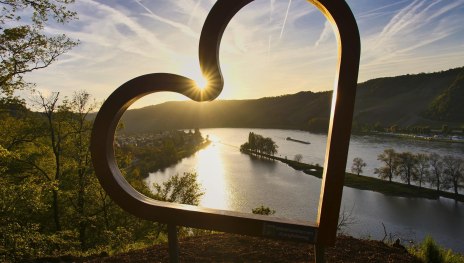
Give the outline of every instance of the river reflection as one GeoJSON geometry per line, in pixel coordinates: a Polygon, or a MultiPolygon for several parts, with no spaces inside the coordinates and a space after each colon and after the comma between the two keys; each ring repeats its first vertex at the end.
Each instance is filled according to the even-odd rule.
{"type": "MultiPolygon", "coordinates": [[[[283,157],[293,158],[296,153],[304,154],[303,162],[322,163],[325,150],[326,136],[316,135],[298,131],[247,129],[207,129],[201,131],[204,136],[208,135],[213,141],[211,145],[188,158],[183,159],[176,165],[161,172],[151,173],[146,182],[149,186],[154,182],[162,182],[177,173],[196,171],[204,192],[200,206],[250,213],[252,208],[264,205],[276,210],[276,216],[316,222],[321,180],[305,174],[279,162],[254,158],[239,151],[239,146],[247,140],[250,131],[272,138],[279,147],[279,154],[283,157]],[[287,136],[312,142],[308,145],[285,141],[287,136]]],[[[464,252],[464,221],[464,205],[445,198],[434,200],[415,198],[403,198],[387,196],[374,192],[344,187],[342,206],[347,211],[353,210],[353,215],[356,222],[347,231],[350,235],[380,239],[384,238],[383,222],[388,233],[408,239],[422,240],[426,234],[430,234],[441,244],[460,252],[464,252]]],[[[405,149],[414,152],[435,151],[441,154],[452,154],[464,157],[463,145],[439,144],[435,143],[429,144],[400,141],[389,138],[383,141],[379,138],[353,137],[350,146],[350,155],[364,158],[369,165],[376,166],[371,163],[384,148],[393,147],[401,151],[405,149]]]]}
{"type": "Polygon", "coordinates": [[[205,191],[201,201],[202,206],[220,209],[229,209],[228,196],[232,195],[227,190],[231,188],[227,185],[225,171],[222,158],[218,147],[214,144],[198,152],[196,164],[196,171],[198,175],[198,180],[204,191],[205,191]]]}

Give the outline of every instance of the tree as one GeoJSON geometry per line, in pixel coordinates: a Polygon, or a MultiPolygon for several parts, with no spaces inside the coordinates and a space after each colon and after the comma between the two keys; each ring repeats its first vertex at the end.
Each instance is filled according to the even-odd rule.
{"type": "Polygon", "coordinates": [[[433,153],[429,155],[429,157],[430,171],[428,179],[432,186],[436,186],[437,191],[440,191],[440,186],[444,183],[442,182],[443,172],[443,164],[441,156],[435,153],[433,153]]]}
{"type": "Polygon", "coordinates": [[[61,230],[59,199],[59,194],[60,182],[63,171],[62,155],[63,151],[63,144],[70,131],[67,129],[63,115],[58,113],[59,107],[59,93],[53,93],[47,98],[39,93],[37,102],[39,106],[43,110],[42,115],[46,118],[47,132],[46,136],[50,139],[48,142],[53,154],[53,161],[54,165],[52,169],[48,171],[43,169],[45,176],[57,186],[52,190],[53,198],[52,208],[53,210],[53,216],[56,230],[59,231],[61,230]]]}
{"type": "Polygon", "coordinates": [[[254,134],[253,132],[250,132],[248,137],[248,141],[240,146],[241,151],[249,151],[260,154],[274,155],[278,152],[277,151],[278,146],[276,144],[272,139],[268,137],[266,138],[258,134],[254,134]]]}
{"type": "Polygon", "coordinates": [[[389,179],[389,182],[391,182],[393,177],[395,174],[396,167],[397,163],[395,162],[397,154],[393,149],[389,148],[390,149],[385,149],[383,153],[379,154],[377,160],[383,161],[384,165],[384,166],[379,168],[375,168],[374,173],[379,175],[378,176],[382,179],[389,179]]]}
{"type": "MultiPolygon", "coordinates": [[[[0,261],[22,261],[32,258],[47,256],[57,256],[75,252],[79,249],[85,251],[90,248],[117,251],[137,242],[147,242],[156,230],[157,223],[141,220],[128,214],[113,203],[99,185],[90,162],[89,142],[92,123],[87,117],[93,106],[87,92],[76,92],[70,99],[59,100],[59,94],[55,93],[48,97],[39,95],[36,100],[41,110],[34,112],[27,109],[20,101],[16,104],[11,100],[4,100],[0,105],[0,213],[0,261]]],[[[116,157],[119,168],[126,179],[137,177],[137,171],[133,168],[130,154],[116,151],[116,157]]],[[[154,197],[138,175],[138,190],[146,196],[154,197]]]]}
{"type": "Polygon", "coordinates": [[[429,157],[427,154],[419,153],[416,155],[417,165],[417,178],[419,182],[419,187],[421,187],[424,180],[429,177],[430,172],[429,169],[430,166],[429,161],[429,157]]]}
{"type": "Polygon", "coordinates": [[[364,162],[362,158],[357,157],[353,159],[353,163],[351,169],[352,172],[357,174],[358,175],[363,172],[363,168],[367,166],[368,165],[364,162]]]}
{"type": "MultiPolygon", "coordinates": [[[[60,186],[53,177],[54,170],[53,154],[47,142],[45,119],[39,114],[31,112],[24,107],[17,107],[13,105],[3,104],[6,110],[1,113],[0,124],[0,144],[8,149],[8,158],[3,170],[0,182],[1,196],[1,230],[0,247],[4,248],[8,257],[20,262],[25,258],[33,256],[44,255],[51,253],[57,243],[61,243],[64,248],[75,243],[71,236],[73,231],[58,231],[53,217],[48,213],[53,205],[51,201],[53,193],[59,191],[60,186]]],[[[52,207],[52,215],[54,210],[52,207]]]]}
{"type": "MultiPolygon", "coordinates": [[[[200,190],[200,185],[197,181],[197,174],[195,173],[185,172],[181,177],[178,173],[172,177],[167,181],[161,184],[155,183],[153,185],[155,192],[153,198],[157,200],[168,202],[173,202],[182,204],[197,205],[199,204],[201,196],[205,193],[200,190]]],[[[158,224],[156,232],[157,238],[162,231],[167,232],[166,225],[162,224],[158,224]]]]}
{"type": "Polygon", "coordinates": [[[255,134],[252,132],[249,133],[248,142],[248,146],[251,151],[254,151],[256,149],[256,145],[255,134]]]}
{"type": "Polygon", "coordinates": [[[60,108],[66,119],[69,126],[69,132],[64,153],[67,158],[66,175],[71,175],[66,180],[71,183],[68,190],[73,198],[69,198],[77,215],[76,218],[80,244],[81,244],[81,249],[85,249],[87,245],[87,232],[92,216],[96,212],[91,210],[88,203],[92,202],[95,195],[91,190],[92,186],[99,183],[95,181],[89,148],[90,146],[90,139],[93,122],[87,119],[89,114],[96,108],[96,104],[90,101],[90,94],[85,91],[79,91],[74,93],[72,99],[64,101],[60,108]]]}
{"type": "Polygon", "coordinates": [[[271,215],[275,214],[276,211],[269,208],[270,207],[266,207],[263,205],[259,206],[261,207],[257,207],[253,209],[252,208],[252,213],[254,214],[267,215],[271,215]]]}
{"type": "Polygon", "coordinates": [[[262,152],[264,152],[266,154],[274,156],[277,152],[278,145],[277,147],[276,143],[270,138],[268,137],[263,139],[263,147],[262,152]]]}
{"type": "Polygon", "coordinates": [[[57,23],[67,23],[72,20],[77,18],[76,13],[67,9],[67,6],[75,0],[6,0],[0,2],[2,10],[0,12],[0,55],[2,59],[0,63],[0,85],[1,95],[5,97],[12,97],[15,90],[21,89],[31,85],[24,81],[23,77],[26,73],[47,67],[53,63],[57,58],[75,46],[77,43],[64,35],[52,36],[44,31],[45,24],[51,20],[57,23]]]}
{"type": "Polygon", "coordinates": [[[411,185],[411,181],[417,178],[417,159],[415,155],[410,152],[409,152],[398,153],[396,158],[397,162],[396,169],[397,173],[405,183],[406,181],[408,185],[411,185]]]}
{"type": "Polygon", "coordinates": [[[303,158],[302,154],[296,154],[294,157],[294,161],[298,162],[302,162],[301,161],[303,158]]]}
{"type": "Polygon", "coordinates": [[[344,206],[343,211],[340,212],[337,226],[337,230],[339,234],[343,234],[345,231],[345,230],[349,228],[353,225],[357,223],[357,219],[356,218],[353,214],[353,211],[355,207],[355,204],[353,204],[353,205],[349,212],[347,211],[346,210],[344,206]]]}
{"type": "Polygon", "coordinates": [[[450,155],[447,155],[443,157],[444,172],[443,170],[443,172],[445,176],[445,179],[449,186],[454,189],[454,192],[457,199],[459,184],[464,181],[464,161],[450,155]]]}
{"type": "Polygon", "coordinates": [[[195,173],[185,172],[182,177],[178,174],[175,175],[161,185],[156,182],[153,186],[156,192],[154,195],[154,199],[162,201],[171,202],[193,205],[198,205],[200,201],[201,196],[205,193],[200,190],[200,185],[197,181],[197,174],[195,173]]]}

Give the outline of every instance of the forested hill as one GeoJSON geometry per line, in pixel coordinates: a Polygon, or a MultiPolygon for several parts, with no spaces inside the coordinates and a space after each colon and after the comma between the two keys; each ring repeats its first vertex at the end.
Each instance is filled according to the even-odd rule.
{"type": "MultiPolygon", "coordinates": [[[[276,97],[269,97],[253,100],[227,100],[199,103],[189,101],[181,102],[170,102],[138,109],[130,110],[124,114],[122,120],[125,125],[125,132],[140,132],[163,129],[226,127],[309,129],[313,131],[324,131],[327,127],[329,116],[332,91],[315,93],[307,91],[276,97]]],[[[373,79],[363,83],[358,84],[358,90],[354,118],[356,125],[370,125],[379,124],[386,127],[396,124],[403,127],[412,126],[427,126],[440,128],[442,124],[447,124],[451,127],[458,127],[464,123],[464,108],[462,104],[464,100],[464,67],[438,72],[373,79]]]]}

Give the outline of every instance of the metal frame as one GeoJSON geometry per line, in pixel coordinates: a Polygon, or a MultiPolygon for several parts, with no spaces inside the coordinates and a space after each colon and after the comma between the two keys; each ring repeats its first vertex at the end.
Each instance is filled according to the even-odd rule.
{"type": "Polygon", "coordinates": [[[309,1],[321,11],[334,27],[338,42],[338,64],[332,102],[332,107],[317,222],[313,224],[299,221],[177,204],[155,201],[136,191],[123,177],[117,165],[114,152],[114,135],[119,120],[128,107],[139,98],[154,92],[168,91],[180,93],[196,101],[207,101],[215,99],[222,90],[224,82],[220,69],[219,50],[222,35],[229,22],[238,11],[254,0],[218,0],[207,17],[200,36],[199,55],[200,66],[203,74],[208,81],[208,87],[203,90],[198,89],[194,81],[182,76],[166,73],[154,73],[137,77],[125,83],[112,93],[102,106],[95,120],[91,140],[92,159],[96,174],[102,186],[114,201],[125,210],[141,218],[168,224],[250,235],[294,240],[316,244],[318,253],[323,253],[323,246],[334,245],[342,194],[356,90],[360,52],[360,39],[355,19],[350,9],[344,0],[313,0],[309,1]]]}

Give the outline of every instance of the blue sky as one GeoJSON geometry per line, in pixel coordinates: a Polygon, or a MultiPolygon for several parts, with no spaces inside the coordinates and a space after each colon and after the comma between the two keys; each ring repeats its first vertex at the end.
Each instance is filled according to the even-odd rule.
{"type": "MultiPolygon", "coordinates": [[[[70,8],[78,12],[79,20],[63,25],[49,24],[46,29],[50,34],[64,33],[75,39],[79,39],[81,44],[48,68],[28,75],[28,80],[37,83],[37,88],[43,92],[59,91],[64,95],[70,95],[77,90],[88,90],[97,101],[102,101],[121,84],[133,78],[147,73],[166,72],[183,75],[194,79],[200,77],[197,54],[199,37],[204,21],[215,0],[78,0],[70,8]]],[[[221,45],[220,56],[225,82],[224,90],[219,99],[248,99],[287,94],[310,90],[315,92],[332,89],[337,58],[336,41],[331,27],[320,12],[305,0],[256,0],[240,11],[227,27],[221,45]]],[[[464,66],[464,0],[416,0],[347,0],[357,20],[361,35],[362,50],[359,82],[379,77],[438,71],[450,68],[464,66]]],[[[184,100],[183,96],[170,93],[160,93],[147,96],[136,103],[133,107],[141,107],[169,100],[184,100]]]]}

